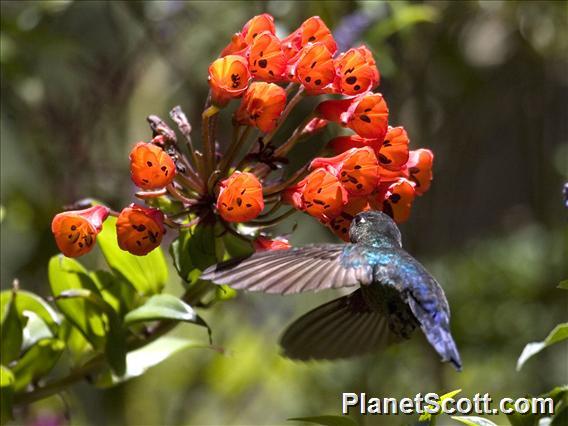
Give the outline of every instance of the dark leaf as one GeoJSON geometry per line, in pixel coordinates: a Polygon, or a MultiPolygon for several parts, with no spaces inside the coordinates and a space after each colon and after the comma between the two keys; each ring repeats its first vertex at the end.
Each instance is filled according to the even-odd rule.
{"type": "Polygon", "coordinates": [[[2,312],[1,325],[0,356],[2,363],[7,365],[12,361],[18,358],[23,342],[23,328],[21,319],[18,312],[17,301],[17,294],[16,290],[12,290],[10,300],[7,304],[2,312]]]}

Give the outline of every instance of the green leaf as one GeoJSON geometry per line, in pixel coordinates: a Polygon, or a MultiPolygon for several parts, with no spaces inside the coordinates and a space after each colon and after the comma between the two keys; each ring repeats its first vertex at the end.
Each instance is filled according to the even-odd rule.
{"type": "Polygon", "coordinates": [[[170,253],[174,261],[174,265],[178,273],[183,280],[190,283],[195,282],[203,270],[217,262],[214,225],[199,225],[189,229],[180,232],[178,237],[172,243],[170,247],[170,253]],[[198,275],[193,271],[199,270],[198,275]]]}
{"type": "Polygon", "coordinates": [[[70,356],[72,362],[74,366],[80,366],[92,355],[93,347],[80,331],[76,328],[66,319],[64,319],[59,329],[58,337],[66,343],[66,348],[70,356]]]}
{"type": "Polygon", "coordinates": [[[254,248],[251,242],[243,240],[228,232],[223,235],[223,243],[227,253],[225,260],[229,258],[235,258],[248,256],[254,253],[254,248]]]}
{"type": "Polygon", "coordinates": [[[83,299],[91,304],[106,316],[108,324],[105,328],[106,332],[105,347],[105,354],[108,362],[116,375],[121,376],[124,374],[126,366],[125,361],[127,349],[126,346],[126,331],[120,318],[110,305],[103,300],[100,296],[86,289],[74,289],[72,290],[67,290],[61,293],[57,298],[78,298],[83,299]]]}
{"type": "MultiPolygon", "coordinates": [[[[50,329],[53,334],[56,334],[61,320],[56,312],[44,299],[33,293],[23,290],[18,290],[18,301],[17,306],[20,317],[22,317],[26,311],[31,311],[38,315],[50,329]]],[[[5,290],[0,293],[0,308],[3,313],[11,297],[11,290],[5,290]]]]}
{"type": "Polygon", "coordinates": [[[466,425],[471,426],[496,426],[498,425],[487,419],[481,417],[473,416],[452,416],[451,418],[466,425]]]}
{"type": "Polygon", "coordinates": [[[57,306],[70,323],[74,325],[95,348],[102,348],[105,342],[105,328],[104,319],[101,313],[101,309],[81,297],[70,297],[74,294],[83,294],[96,295],[100,299],[100,293],[82,265],[73,259],[60,255],[51,257],[48,268],[49,280],[52,292],[55,297],[63,297],[55,301],[57,306]]]}
{"type": "MultiPolygon", "coordinates": [[[[423,422],[430,421],[432,425],[435,421],[435,417],[437,414],[433,415],[426,410],[423,414],[421,414],[419,418],[419,422],[423,422]]],[[[461,392],[462,389],[456,389],[458,390],[454,390],[442,395],[438,400],[439,403],[449,398],[452,398],[461,392]]],[[[430,409],[434,408],[431,404],[427,407],[430,409]]]]}
{"type": "Polygon", "coordinates": [[[117,377],[107,370],[100,375],[96,382],[96,385],[104,388],[109,387],[141,375],[150,368],[160,363],[175,354],[183,350],[191,348],[212,348],[202,343],[191,340],[167,336],[159,339],[143,347],[127,354],[126,359],[126,373],[121,377],[117,377]]]}
{"type": "Polygon", "coordinates": [[[521,354],[517,362],[517,371],[520,371],[522,367],[526,362],[530,358],[538,353],[544,349],[554,344],[562,341],[568,339],[568,323],[563,323],[556,326],[549,334],[544,341],[538,342],[533,342],[526,345],[521,354]]]}
{"type": "Polygon", "coordinates": [[[44,376],[54,367],[65,347],[64,342],[58,339],[44,339],[39,341],[27,351],[22,356],[12,370],[15,376],[14,391],[18,392],[24,389],[30,383],[44,376]]]}
{"type": "Polygon", "coordinates": [[[17,293],[15,289],[10,292],[11,296],[1,320],[1,334],[0,357],[3,363],[7,365],[12,361],[18,358],[23,342],[23,328],[22,323],[17,306],[17,293]]]}
{"type": "Polygon", "coordinates": [[[144,322],[160,320],[168,320],[181,321],[193,323],[207,328],[210,334],[210,329],[203,319],[197,315],[193,308],[175,296],[167,294],[152,296],[145,304],[127,314],[124,319],[126,325],[130,325],[137,322],[144,322]]]}
{"type": "Polygon", "coordinates": [[[561,281],[557,287],[557,288],[561,289],[568,290],[568,279],[566,280],[561,281]]]}
{"type": "Polygon", "coordinates": [[[357,426],[357,422],[351,418],[346,416],[323,415],[323,416],[304,417],[294,418],[290,418],[286,421],[296,421],[310,423],[327,426],[357,426]]]}
{"type": "Polygon", "coordinates": [[[24,351],[31,347],[37,342],[42,339],[55,337],[51,330],[41,318],[35,312],[31,311],[25,311],[23,315],[27,320],[25,328],[23,330],[23,341],[21,350],[24,351]]]}
{"type": "Polygon", "coordinates": [[[0,368],[0,424],[4,424],[9,421],[12,417],[12,400],[14,391],[14,387],[15,379],[13,373],[5,366],[1,365],[0,368]]]}
{"type": "Polygon", "coordinates": [[[90,273],[89,275],[99,290],[103,298],[120,316],[124,316],[129,311],[135,307],[139,297],[135,289],[130,282],[108,271],[99,270],[90,273]]]}
{"type": "Polygon", "coordinates": [[[98,245],[101,249],[106,261],[109,266],[118,276],[123,277],[132,284],[141,295],[148,296],[161,292],[168,278],[167,264],[160,246],[144,256],[136,256],[120,249],[117,242],[116,225],[116,218],[108,217],[103,226],[103,229],[97,238],[98,245]]]}

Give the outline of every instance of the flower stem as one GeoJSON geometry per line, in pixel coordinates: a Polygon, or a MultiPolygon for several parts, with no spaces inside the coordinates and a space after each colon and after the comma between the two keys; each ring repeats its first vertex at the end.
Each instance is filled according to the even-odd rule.
{"type": "Polygon", "coordinates": [[[258,228],[266,228],[271,227],[277,225],[296,212],[296,209],[292,208],[287,211],[281,215],[275,218],[265,221],[255,221],[247,222],[247,226],[250,226],[258,228]]]}
{"type": "Polygon", "coordinates": [[[245,143],[249,136],[252,129],[252,126],[247,126],[238,136],[238,130],[241,126],[234,126],[233,139],[226,153],[223,157],[219,165],[220,177],[224,177],[227,173],[229,169],[231,164],[239,150],[241,146],[245,143]]]}

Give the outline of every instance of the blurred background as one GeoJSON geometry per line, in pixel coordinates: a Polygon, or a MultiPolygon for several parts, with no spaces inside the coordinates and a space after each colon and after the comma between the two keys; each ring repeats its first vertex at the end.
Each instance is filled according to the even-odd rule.
{"type": "MultiPolygon", "coordinates": [[[[65,205],[87,196],[104,200],[117,209],[134,200],[126,156],[135,142],[151,137],[144,117],[152,113],[166,118],[171,107],[180,104],[197,128],[207,92],[207,66],[252,15],[267,12],[275,16],[279,35],[287,35],[311,15],[320,15],[345,47],[364,41],[373,52],[382,76],[380,89],[389,103],[391,124],[406,126],[413,148],[428,147],[435,152],[435,176],[431,191],[416,201],[409,222],[401,227],[405,248],[426,265],[445,289],[452,308],[452,325],[465,367],[462,374],[443,364],[418,332],[411,341],[383,353],[339,362],[295,363],[278,356],[278,335],[294,318],[338,294],[331,293],[285,297],[245,294],[202,313],[212,327],[216,343],[230,351],[225,357],[210,351],[191,350],[180,353],[138,378],[110,390],[98,390],[85,383],[72,387],[64,401],[57,397],[31,406],[19,419],[30,424],[204,424],[286,424],[286,418],[341,413],[341,392],[365,392],[372,396],[411,397],[418,392],[447,392],[461,387],[463,397],[488,392],[493,398],[539,394],[568,381],[568,352],[565,344],[546,350],[516,373],[515,363],[526,342],[542,340],[568,313],[566,293],[554,287],[568,276],[568,231],[561,185],[568,179],[568,39],[566,3],[550,1],[388,2],[338,1],[77,2],[69,1],[1,2],[1,286],[5,290],[16,276],[24,288],[48,296],[46,262],[57,250],[50,232],[50,219],[65,205]]],[[[310,217],[298,214],[280,229],[286,233],[298,225],[290,240],[295,244],[337,240],[310,217]]],[[[313,155],[335,132],[330,128],[316,139],[299,146],[294,154],[298,162],[313,155]]],[[[417,417],[360,418],[360,424],[409,424],[417,417]]],[[[173,270],[168,291],[181,295],[182,287],[173,270]]],[[[190,326],[179,326],[174,333],[186,336],[193,332],[190,326]]],[[[298,109],[291,122],[299,122],[308,110],[298,109]]],[[[227,141],[229,125],[220,134],[227,141]]]]}

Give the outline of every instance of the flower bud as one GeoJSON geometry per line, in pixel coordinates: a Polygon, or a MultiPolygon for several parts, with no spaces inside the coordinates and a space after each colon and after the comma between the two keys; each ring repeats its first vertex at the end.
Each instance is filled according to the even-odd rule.
{"type": "Polygon", "coordinates": [[[275,128],[286,104],[286,94],[283,88],[273,83],[257,82],[253,82],[248,89],[243,99],[239,108],[236,112],[235,117],[239,124],[253,125],[265,133],[269,132],[275,128]]]}
{"type": "Polygon", "coordinates": [[[162,238],[166,231],[163,223],[164,219],[164,215],[159,209],[143,207],[135,204],[131,204],[120,212],[116,225],[118,245],[121,249],[138,256],[144,256],[160,245],[162,238]]]}
{"type": "Polygon", "coordinates": [[[131,178],[135,185],[145,190],[152,190],[165,187],[172,182],[176,174],[176,167],[174,162],[170,156],[160,147],[152,143],[138,142],[129,154],[131,178]]]}
{"type": "Polygon", "coordinates": [[[264,201],[262,191],[262,185],[256,176],[252,173],[235,171],[230,177],[221,182],[220,186],[220,190],[216,206],[220,216],[227,222],[246,222],[255,218],[261,213],[264,208],[264,201]]]}
{"type": "Polygon", "coordinates": [[[250,74],[248,68],[248,63],[246,59],[238,55],[228,55],[224,57],[216,59],[209,67],[209,76],[208,80],[212,94],[212,102],[219,107],[225,106],[231,99],[241,97],[246,90],[250,79],[250,74]]]}
{"type": "Polygon", "coordinates": [[[54,235],[57,246],[66,257],[79,257],[91,251],[96,241],[96,237],[102,229],[102,224],[109,214],[110,210],[104,206],[97,205],[83,210],[68,211],[57,214],[52,221],[51,228],[54,235]]]}

